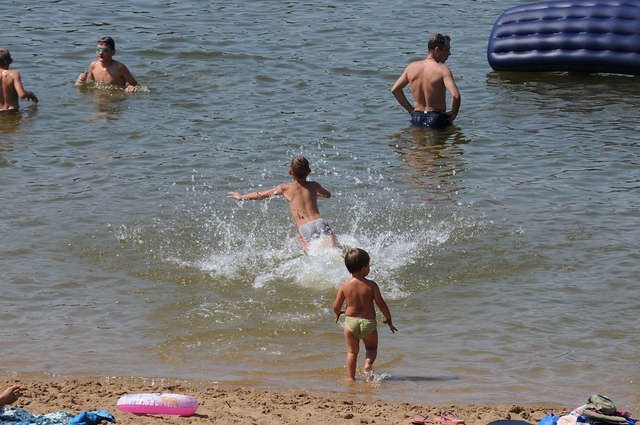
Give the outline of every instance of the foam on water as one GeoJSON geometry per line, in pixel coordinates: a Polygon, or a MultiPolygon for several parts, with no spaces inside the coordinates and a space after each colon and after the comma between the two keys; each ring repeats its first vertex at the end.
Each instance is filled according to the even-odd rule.
{"type": "MultiPolygon", "coordinates": [[[[381,285],[387,297],[397,299],[407,296],[406,282],[400,282],[399,275],[406,267],[421,261],[438,246],[448,242],[457,227],[466,225],[450,219],[437,219],[421,205],[411,206],[400,204],[390,197],[388,207],[384,212],[373,212],[368,208],[362,208],[357,198],[348,209],[349,222],[339,223],[334,226],[348,231],[337,232],[339,248],[326,248],[320,240],[312,242],[307,250],[303,249],[298,237],[291,230],[290,218],[282,213],[282,206],[273,201],[253,205],[251,211],[245,204],[231,212],[213,211],[207,206],[195,214],[207,214],[208,218],[200,222],[201,229],[192,231],[202,234],[199,244],[206,246],[199,258],[189,259],[174,255],[167,256],[166,260],[184,267],[194,267],[209,274],[214,280],[225,279],[250,281],[253,288],[257,289],[285,284],[322,291],[336,287],[349,276],[343,261],[344,251],[351,247],[362,247],[368,251],[372,259],[371,277],[381,285]]],[[[137,238],[135,229],[122,228],[120,237],[137,238]]],[[[187,248],[186,252],[193,253],[193,248],[187,248]]]]}

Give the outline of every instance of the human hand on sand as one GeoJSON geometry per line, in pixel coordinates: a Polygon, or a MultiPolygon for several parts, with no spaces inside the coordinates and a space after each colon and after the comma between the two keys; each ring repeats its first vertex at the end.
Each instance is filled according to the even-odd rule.
{"type": "Polygon", "coordinates": [[[22,388],[18,385],[12,385],[3,391],[0,395],[0,406],[13,403],[22,395],[22,388]]]}

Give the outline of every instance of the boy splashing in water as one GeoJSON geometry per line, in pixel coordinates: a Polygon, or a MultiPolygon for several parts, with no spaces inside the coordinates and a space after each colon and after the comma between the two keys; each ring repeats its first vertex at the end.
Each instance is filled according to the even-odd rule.
{"type": "Polygon", "coordinates": [[[259,200],[281,195],[289,202],[290,211],[298,229],[302,245],[307,248],[312,240],[322,238],[325,246],[336,247],[337,243],[333,231],[326,220],[320,215],[317,203],[317,197],[331,198],[330,192],[316,182],[306,180],[311,171],[308,160],[301,156],[297,156],[291,162],[289,173],[294,180],[290,183],[283,183],[272,189],[248,193],[243,195],[237,192],[229,192],[228,197],[237,200],[259,200]]]}
{"type": "Polygon", "coordinates": [[[352,277],[343,283],[339,288],[333,307],[337,324],[340,314],[345,313],[344,328],[344,334],[347,352],[346,359],[347,370],[349,379],[354,383],[360,339],[364,341],[366,356],[364,371],[368,374],[372,372],[372,367],[377,355],[378,338],[375,305],[380,309],[390,330],[394,333],[398,330],[392,323],[391,314],[376,282],[366,278],[370,271],[370,258],[367,252],[359,248],[352,248],[345,254],[345,264],[352,277]],[[346,299],[346,311],[341,310],[346,299]]]}

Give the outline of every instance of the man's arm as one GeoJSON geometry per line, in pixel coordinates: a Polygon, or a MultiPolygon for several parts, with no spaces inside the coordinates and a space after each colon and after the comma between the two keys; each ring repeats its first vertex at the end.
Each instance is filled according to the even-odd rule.
{"type": "Polygon", "coordinates": [[[257,191],[248,193],[243,195],[237,192],[228,192],[228,197],[237,200],[260,200],[283,194],[283,185],[280,185],[275,188],[263,191],[257,191]]]}
{"type": "Polygon", "coordinates": [[[461,102],[461,97],[451,71],[447,68],[444,78],[444,83],[446,88],[449,92],[452,99],[451,110],[448,114],[451,121],[452,121],[457,117],[459,110],[461,102]]]}
{"type": "Polygon", "coordinates": [[[413,113],[414,109],[404,93],[403,89],[409,84],[407,73],[407,69],[406,69],[394,84],[391,89],[392,94],[393,94],[397,101],[409,114],[413,113]]]}

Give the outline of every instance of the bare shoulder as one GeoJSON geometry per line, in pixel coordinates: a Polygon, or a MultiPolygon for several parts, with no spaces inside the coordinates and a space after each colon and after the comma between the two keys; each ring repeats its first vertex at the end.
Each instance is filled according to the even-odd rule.
{"type": "Polygon", "coordinates": [[[273,190],[273,194],[275,195],[279,195],[284,194],[290,192],[293,186],[292,183],[283,183],[276,186],[273,190]]]}
{"type": "Polygon", "coordinates": [[[449,75],[451,74],[451,70],[450,69],[447,65],[442,63],[438,63],[437,66],[438,66],[437,69],[444,75],[449,75]]]}
{"type": "Polygon", "coordinates": [[[0,76],[7,78],[7,80],[16,78],[20,76],[20,74],[19,70],[13,69],[10,69],[6,70],[2,70],[2,73],[1,71],[0,76]]]}
{"type": "Polygon", "coordinates": [[[287,182],[289,183],[282,183],[275,187],[278,189],[283,190],[287,190],[292,188],[293,187],[294,187],[293,183],[287,182]]]}
{"type": "Polygon", "coordinates": [[[344,290],[352,286],[353,286],[354,282],[358,282],[358,279],[354,278],[355,277],[350,277],[341,284],[340,287],[341,290],[344,290]]]}
{"type": "Polygon", "coordinates": [[[374,289],[378,290],[379,288],[378,284],[375,281],[368,279],[365,278],[365,282],[374,289]]]}
{"type": "Polygon", "coordinates": [[[420,60],[419,61],[415,61],[410,63],[407,67],[405,72],[410,73],[418,72],[424,68],[424,61],[420,60]]]}

